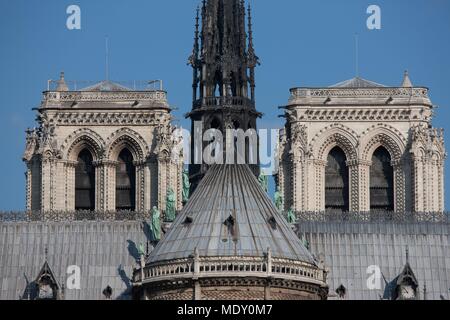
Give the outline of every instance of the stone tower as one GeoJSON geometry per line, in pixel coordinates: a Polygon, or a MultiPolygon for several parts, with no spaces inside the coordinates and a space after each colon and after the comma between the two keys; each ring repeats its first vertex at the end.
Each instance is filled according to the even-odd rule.
{"type": "Polygon", "coordinates": [[[279,144],[279,161],[278,184],[285,197],[285,210],[291,209],[298,212],[350,212],[440,213],[444,212],[444,164],[446,157],[443,130],[432,127],[434,105],[429,96],[428,87],[414,86],[406,71],[401,86],[390,87],[360,78],[351,79],[326,88],[292,88],[288,105],[284,108],[287,122],[279,144]]]}
{"type": "MultiPolygon", "coordinates": [[[[192,133],[203,136],[208,129],[216,129],[221,131],[225,137],[225,129],[241,129],[246,132],[250,129],[256,129],[257,118],[262,115],[255,110],[255,68],[259,63],[253,47],[251,10],[249,6],[247,20],[244,0],[204,0],[201,10],[201,21],[202,27],[200,31],[200,8],[197,12],[195,38],[193,52],[188,62],[193,67],[193,109],[186,116],[192,120],[192,133]]],[[[194,190],[205,173],[208,167],[202,160],[202,154],[205,145],[197,148],[193,142],[191,153],[192,158],[190,170],[191,181],[194,190]]],[[[246,150],[246,161],[249,157],[246,150]]],[[[251,160],[246,163],[253,164],[251,160]]]]}
{"type": "Polygon", "coordinates": [[[136,212],[149,212],[153,206],[163,209],[166,204],[166,195],[170,187],[175,191],[177,200],[176,209],[181,210],[181,195],[182,163],[180,157],[174,157],[174,147],[171,111],[165,91],[153,89],[145,82],[132,89],[111,81],[105,81],[80,89],[78,83],[65,80],[63,73],[58,81],[51,81],[49,88],[43,94],[43,99],[38,111],[38,128],[27,130],[27,144],[23,159],[27,165],[26,180],[27,211],[46,213],[84,211],[107,212],[131,211],[136,212]]]}

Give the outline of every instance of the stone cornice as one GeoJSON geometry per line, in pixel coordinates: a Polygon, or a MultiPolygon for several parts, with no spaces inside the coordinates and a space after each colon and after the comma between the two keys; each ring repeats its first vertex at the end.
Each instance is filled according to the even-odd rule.
{"type": "Polygon", "coordinates": [[[52,101],[55,102],[70,102],[74,101],[81,102],[96,102],[94,101],[111,102],[136,101],[156,101],[166,103],[167,101],[167,95],[165,91],[133,91],[113,92],[101,91],[103,92],[81,91],[67,91],[63,92],[59,91],[46,91],[44,94],[44,102],[52,101]]]}
{"type": "Polygon", "coordinates": [[[94,111],[78,110],[66,110],[57,112],[48,114],[48,121],[59,126],[66,126],[93,125],[93,126],[106,125],[110,126],[113,125],[152,125],[154,126],[164,124],[170,119],[170,115],[164,112],[133,110],[110,111],[112,110],[99,111],[99,110],[94,111]]]}
{"type": "Polygon", "coordinates": [[[294,88],[290,90],[291,94],[290,102],[293,102],[297,99],[301,98],[330,97],[330,98],[337,97],[349,97],[353,98],[368,97],[370,98],[375,97],[409,98],[412,97],[423,98],[428,99],[428,88],[423,87],[409,88],[397,87],[399,88],[391,87],[387,87],[383,88],[294,88]]]}

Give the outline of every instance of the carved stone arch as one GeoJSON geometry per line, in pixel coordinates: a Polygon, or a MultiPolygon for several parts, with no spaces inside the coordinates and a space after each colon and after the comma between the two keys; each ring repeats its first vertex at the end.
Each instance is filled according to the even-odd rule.
{"type": "Polygon", "coordinates": [[[126,128],[122,128],[113,133],[107,140],[106,157],[109,160],[116,161],[120,153],[123,149],[128,148],[132,155],[135,161],[146,161],[150,153],[149,147],[141,135],[133,130],[126,128]]]}
{"type": "Polygon", "coordinates": [[[416,146],[411,152],[412,156],[413,154],[414,159],[421,161],[425,160],[427,152],[425,146],[421,146],[423,145],[419,146],[416,146]]]}
{"type": "Polygon", "coordinates": [[[333,148],[338,147],[342,149],[346,155],[347,161],[358,160],[358,137],[356,133],[352,130],[342,125],[337,124],[325,128],[319,132],[310,144],[314,158],[319,160],[326,161],[329,153],[333,148]]]}
{"type": "Polygon", "coordinates": [[[159,160],[166,162],[170,161],[171,157],[171,153],[169,149],[165,147],[164,147],[160,150],[159,151],[157,156],[159,160]]]}
{"type": "Polygon", "coordinates": [[[105,143],[101,136],[95,132],[87,128],[83,128],[76,131],[69,135],[64,142],[61,147],[62,152],[67,160],[76,161],[80,152],[85,149],[89,150],[94,160],[95,161],[99,161],[103,157],[104,151],[105,143]]]}
{"type": "Polygon", "coordinates": [[[380,146],[385,147],[390,154],[393,161],[397,161],[401,160],[405,150],[406,146],[406,142],[401,133],[397,130],[388,125],[380,124],[381,125],[373,126],[365,131],[362,137],[360,145],[361,147],[361,155],[363,160],[370,161],[371,158],[374,151],[380,147],[380,146]]]}

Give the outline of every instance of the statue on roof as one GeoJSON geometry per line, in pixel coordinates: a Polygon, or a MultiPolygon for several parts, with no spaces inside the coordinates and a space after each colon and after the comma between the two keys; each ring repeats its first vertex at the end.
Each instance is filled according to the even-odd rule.
{"type": "Polygon", "coordinates": [[[296,222],[296,216],[292,208],[290,208],[287,213],[287,214],[286,218],[289,224],[295,224],[296,222]]]}
{"type": "Polygon", "coordinates": [[[156,206],[154,206],[151,213],[151,221],[150,225],[151,237],[152,242],[156,242],[160,240],[161,238],[161,222],[160,218],[161,216],[160,212],[156,206]]]}
{"type": "Polygon", "coordinates": [[[146,252],[145,248],[143,243],[141,242],[138,247],[138,253],[140,257],[143,256],[145,256],[146,252]]]}
{"type": "Polygon", "coordinates": [[[268,193],[268,189],[269,181],[268,176],[261,173],[258,179],[259,182],[261,186],[266,193],[268,193]]]}
{"type": "Polygon", "coordinates": [[[279,186],[277,186],[277,189],[274,195],[274,202],[276,207],[279,212],[282,212],[283,210],[284,200],[279,186]]]}
{"type": "Polygon", "coordinates": [[[176,216],[176,196],[174,190],[170,187],[167,192],[166,201],[166,205],[165,220],[168,222],[172,222],[175,220],[176,216]]]}
{"type": "Polygon", "coordinates": [[[182,200],[183,204],[187,203],[189,199],[190,195],[190,189],[191,185],[189,179],[189,172],[186,170],[184,170],[183,173],[183,181],[182,196],[182,200]]]}

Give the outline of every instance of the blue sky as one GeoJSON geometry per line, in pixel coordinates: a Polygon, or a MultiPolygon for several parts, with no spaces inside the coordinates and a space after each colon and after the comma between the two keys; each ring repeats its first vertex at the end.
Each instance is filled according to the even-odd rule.
{"type": "MultiPolygon", "coordinates": [[[[56,79],[61,70],[65,71],[67,80],[103,80],[105,72],[105,35],[110,38],[110,78],[116,80],[163,79],[171,104],[180,109],[175,113],[185,127],[188,123],[181,116],[190,109],[192,72],[186,63],[192,47],[194,13],[199,0],[69,0],[0,0],[0,93],[0,144],[2,151],[0,166],[3,170],[0,181],[0,210],[24,209],[25,203],[25,167],[21,160],[25,143],[24,129],[34,126],[35,113],[31,109],[38,106],[48,79],[56,79]],[[73,3],[81,7],[81,31],[69,31],[66,27],[66,8],[73,3]]],[[[252,0],[254,11],[255,46],[263,64],[257,71],[257,106],[266,116],[259,122],[259,127],[282,127],[283,121],[277,117],[280,113],[276,106],[285,104],[289,95],[289,88],[296,86],[326,86],[353,77],[355,73],[354,34],[359,33],[360,53],[360,76],[377,82],[395,86],[401,83],[403,71],[408,68],[414,84],[430,87],[433,102],[439,107],[433,125],[449,129],[450,86],[450,0],[391,0],[387,1],[345,0],[286,0],[272,1],[252,0]],[[380,6],[382,13],[382,29],[371,31],[366,28],[367,7],[373,4],[380,6]]],[[[450,181],[447,174],[446,184],[449,191],[450,181]]],[[[450,204],[447,190],[446,204],[450,204]]]]}

